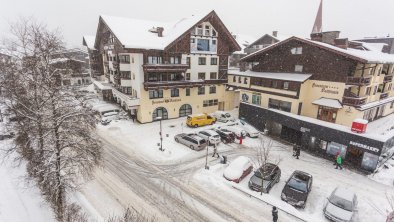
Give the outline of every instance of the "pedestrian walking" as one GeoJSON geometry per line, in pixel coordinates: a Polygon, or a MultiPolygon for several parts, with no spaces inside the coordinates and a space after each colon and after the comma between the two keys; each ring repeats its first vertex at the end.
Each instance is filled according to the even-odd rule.
{"type": "Polygon", "coordinates": [[[299,145],[296,146],[296,151],[295,155],[296,159],[299,159],[300,153],[300,149],[301,149],[299,145]]]}
{"type": "Polygon", "coordinates": [[[131,114],[131,118],[133,122],[135,122],[135,118],[136,118],[135,114],[131,114]]]}
{"type": "Polygon", "coordinates": [[[274,205],[272,211],[273,222],[277,222],[278,220],[278,211],[276,207],[274,205]]]}
{"type": "Polygon", "coordinates": [[[218,159],[219,157],[219,155],[217,151],[217,147],[215,143],[213,144],[214,146],[214,151],[212,156],[213,158],[216,154],[218,159]]]}
{"type": "Polygon", "coordinates": [[[291,156],[295,157],[296,155],[297,146],[295,143],[293,146],[293,155],[291,156]]]}
{"type": "Polygon", "coordinates": [[[335,156],[333,165],[337,165],[337,158],[340,153],[338,151],[335,156]]]}
{"type": "Polygon", "coordinates": [[[342,170],[343,169],[341,165],[342,165],[342,159],[341,155],[338,155],[336,161],[336,168],[334,169],[338,169],[339,166],[340,170],[342,170]]]}

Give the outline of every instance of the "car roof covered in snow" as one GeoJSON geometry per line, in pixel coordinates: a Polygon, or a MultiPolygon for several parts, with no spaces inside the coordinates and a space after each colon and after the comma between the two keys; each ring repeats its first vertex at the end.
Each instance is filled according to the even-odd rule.
{"type": "Polygon", "coordinates": [[[337,187],[334,191],[333,193],[334,195],[349,201],[353,201],[353,199],[355,195],[355,193],[351,190],[341,187],[337,187]]]}

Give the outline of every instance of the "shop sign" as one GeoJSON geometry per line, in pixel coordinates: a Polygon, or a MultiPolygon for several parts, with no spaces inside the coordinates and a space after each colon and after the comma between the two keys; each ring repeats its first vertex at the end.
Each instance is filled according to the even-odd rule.
{"type": "Polygon", "coordinates": [[[158,101],[156,100],[157,101],[152,100],[152,105],[156,104],[169,103],[175,102],[179,102],[182,100],[179,98],[174,99],[172,98],[167,98],[169,99],[159,100],[158,101]]]}
{"type": "Polygon", "coordinates": [[[321,88],[321,92],[325,93],[334,94],[339,94],[339,88],[335,86],[332,86],[324,84],[319,84],[313,83],[312,86],[312,88],[321,88]]]}
{"type": "Polygon", "coordinates": [[[371,151],[377,153],[379,153],[380,149],[376,148],[377,147],[372,147],[367,145],[352,141],[351,140],[349,144],[356,147],[371,151]]]}

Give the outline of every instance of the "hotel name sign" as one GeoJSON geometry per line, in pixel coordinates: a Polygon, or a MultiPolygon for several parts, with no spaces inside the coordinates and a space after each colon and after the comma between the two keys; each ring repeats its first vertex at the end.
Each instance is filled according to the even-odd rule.
{"type": "Polygon", "coordinates": [[[179,102],[182,100],[179,98],[165,98],[167,99],[157,100],[152,100],[152,105],[156,104],[171,103],[175,102],[179,102]]]}
{"type": "Polygon", "coordinates": [[[339,94],[339,87],[327,85],[328,84],[321,84],[313,83],[312,86],[312,88],[321,88],[321,92],[325,93],[334,94],[339,94]]]}

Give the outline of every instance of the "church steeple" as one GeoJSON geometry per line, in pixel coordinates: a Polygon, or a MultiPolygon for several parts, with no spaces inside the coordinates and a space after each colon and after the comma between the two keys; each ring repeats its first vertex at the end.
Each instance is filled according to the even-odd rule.
{"type": "Polygon", "coordinates": [[[322,8],[323,0],[321,0],[320,4],[315,20],[313,28],[311,34],[317,33],[321,33],[322,31],[322,8]]]}

